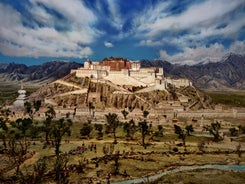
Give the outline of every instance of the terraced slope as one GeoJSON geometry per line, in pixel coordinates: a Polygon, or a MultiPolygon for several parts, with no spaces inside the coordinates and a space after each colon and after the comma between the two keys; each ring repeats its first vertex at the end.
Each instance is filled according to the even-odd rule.
{"type": "Polygon", "coordinates": [[[87,77],[85,78],[79,78],[74,75],[76,74],[69,74],[63,78],[46,85],[31,95],[30,100],[35,100],[40,99],[46,102],[55,106],[64,107],[76,107],[83,108],[88,107],[89,104],[93,106],[98,109],[112,108],[112,107],[121,109],[124,108],[128,108],[132,110],[136,108],[141,109],[157,109],[166,108],[170,109],[179,108],[197,109],[206,108],[211,108],[211,101],[209,97],[204,95],[193,87],[183,88],[170,88],[167,90],[162,90],[145,91],[139,86],[134,86],[133,89],[126,89],[119,85],[114,84],[112,81],[104,80],[94,80],[87,77]],[[182,103],[178,99],[183,96],[189,99],[188,102],[182,103]]]}

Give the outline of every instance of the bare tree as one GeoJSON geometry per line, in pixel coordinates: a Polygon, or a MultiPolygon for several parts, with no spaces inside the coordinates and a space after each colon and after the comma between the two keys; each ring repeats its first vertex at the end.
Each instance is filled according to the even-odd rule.
{"type": "Polygon", "coordinates": [[[65,134],[68,134],[68,137],[71,133],[70,127],[72,126],[72,122],[70,119],[66,120],[63,118],[56,121],[52,124],[52,130],[51,132],[54,139],[55,151],[56,158],[55,167],[55,173],[56,177],[55,178],[58,184],[64,183],[68,183],[67,179],[64,175],[63,169],[68,161],[68,157],[65,155],[60,154],[60,148],[62,139],[65,134]]]}
{"type": "Polygon", "coordinates": [[[68,134],[69,137],[71,135],[71,131],[70,128],[72,125],[72,121],[70,119],[66,120],[63,118],[60,119],[56,121],[53,121],[52,126],[52,131],[51,129],[52,136],[54,139],[55,151],[56,157],[58,157],[60,153],[60,148],[62,139],[65,134],[68,134]]]}
{"type": "Polygon", "coordinates": [[[18,130],[14,131],[11,131],[11,133],[9,137],[8,146],[8,150],[7,152],[10,159],[13,163],[15,167],[16,175],[17,176],[19,176],[20,172],[20,165],[25,161],[27,152],[29,148],[30,145],[29,144],[23,137],[18,130]]]}

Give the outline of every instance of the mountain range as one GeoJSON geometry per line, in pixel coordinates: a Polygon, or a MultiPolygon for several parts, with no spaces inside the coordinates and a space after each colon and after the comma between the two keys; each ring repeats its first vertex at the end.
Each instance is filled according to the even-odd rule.
{"type": "MultiPolygon", "coordinates": [[[[183,65],[171,64],[170,62],[161,60],[141,60],[141,67],[163,67],[165,76],[175,78],[186,78],[190,79],[197,88],[209,90],[245,90],[245,55],[240,55],[230,54],[222,58],[221,62],[210,62],[201,64],[193,65],[183,65]]],[[[0,76],[2,81],[9,82],[17,82],[20,80],[27,82],[38,84],[42,84],[53,81],[57,79],[61,78],[70,73],[70,70],[73,69],[78,68],[83,66],[83,64],[74,62],[54,61],[50,61],[41,65],[29,66],[22,64],[9,63],[11,64],[0,63],[0,76]]]]}
{"type": "Polygon", "coordinates": [[[0,63],[0,75],[1,79],[0,80],[6,82],[17,82],[21,80],[31,83],[40,84],[51,82],[58,79],[63,77],[68,74],[69,74],[71,69],[75,69],[80,67],[84,65],[74,62],[56,61],[52,61],[39,65],[27,66],[23,64],[9,63],[10,64],[0,63]]]}
{"type": "Polygon", "coordinates": [[[216,62],[210,62],[202,64],[192,65],[180,65],[172,64],[166,61],[158,60],[149,61],[147,60],[141,60],[141,66],[143,67],[156,66],[160,66],[164,68],[165,75],[166,77],[181,78],[187,78],[191,80],[196,87],[200,89],[211,90],[232,90],[230,89],[239,90],[245,90],[245,55],[237,55],[231,53],[231,54],[227,55],[220,60],[222,61],[216,62]]]}

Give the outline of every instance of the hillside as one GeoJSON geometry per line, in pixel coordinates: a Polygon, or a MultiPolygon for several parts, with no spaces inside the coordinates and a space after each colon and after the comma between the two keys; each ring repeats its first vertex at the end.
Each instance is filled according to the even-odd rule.
{"type": "Polygon", "coordinates": [[[39,65],[27,66],[23,64],[9,63],[11,64],[0,63],[0,71],[1,81],[12,82],[14,82],[22,80],[25,82],[36,83],[41,83],[39,84],[50,82],[60,78],[68,74],[69,74],[71,69],[77,68],[82,66],[83,65],[75,62],[54,61],[52,61],[39,65]]]}
{"type": "Polygon", "coordinates": [[[57,107],[68,107],[75,108],[73,107],[84,108],[90,106],[97,109],[114,108],[122,109],[127,108],[130,110],[137,109],[148,109],[163,110],[170,111],[168,110],[187,109],[199,109],[212,108],[212,102],[210,98],[199,91],[195,87],[175,88],[170,88],[167,90],[162,91],[160,90],[156,90],[148,92],[140,92],[141,88],[136,86],[131,90],[127,90],[120,86],[114,84],[108,81],[104,81],[104,82],[91,79],[87,77],[85,78],[78,78],[73,73],[67,76],[44,86],[30,96],[30,101],[39,100],[45,100],[47,103],[57,107]],[[189,100],[185,102],[181,102],[179,98],[185,98],[189,100]]]}
{"type": "Polygon", "coordinates": [[[40,88],[41,86],[60,78],[70,73],[71,69],[77,68],[82,66],[82,64],[71,62],[55,61],[47,62],[42,65],[30,66],[29,67],[23,64],[19,64],[11,63],[10,64],[0,63],[0,104],[12,104],[16,97],[18,96],[17,91],[20,87],[20,80],[24,80],[24,87],[27,91],[27,95],[40,88]]]}

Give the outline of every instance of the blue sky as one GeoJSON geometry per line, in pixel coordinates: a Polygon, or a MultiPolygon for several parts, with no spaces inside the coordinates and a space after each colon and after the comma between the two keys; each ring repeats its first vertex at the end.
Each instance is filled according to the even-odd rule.
{"type": "Polygon", "coordinates": [[[207,61],[217,62],[228,53],[245,54],[245,0],[0,0],[0,62],[9,62],[24,63],[30,65],[38,64],[52,60],[68,60],[82,62],[87,58],[93,60],[101,60],[106,57],[123,57],[131,60],[148,59],[161,59],[166,60],[172,63],[185,64],[194,64],[207,61]]]}

